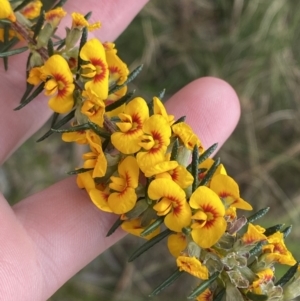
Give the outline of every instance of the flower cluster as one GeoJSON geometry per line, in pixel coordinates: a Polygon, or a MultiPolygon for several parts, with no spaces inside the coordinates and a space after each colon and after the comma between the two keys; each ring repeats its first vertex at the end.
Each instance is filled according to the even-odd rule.
{"type": "Polygon", "coordinates": [[[66,30],[66,37],[54,42],[54,33],[61,20],[67,14],[60,6],[45,13],[40,13],[41,3],[37,0],[13,8],[8,0],[0,0],[1,11],[0,16],[0,39],[5,47],[13,38],[26,40],[29,47],[11,50],[1,47],[1,57],[13,55],[29,49],[27,88],[18,109],[22,108],[42,92],[49,97],[48,105],[54,112],[53,126],[40,140],[44,139],[55,132],[62,133],[62,140],[88,146],[90,150],[83,154],[83,166],[69,173],[77,175],[78,187],[85,190],[94,204],[101,210],[119,215],[117,221],[109,231],[110,236],[119,225],[125,231],[146,239],[146,243],[131,256],[132,260],[166,237],[169,250],[176,260],[177,270],[150,295],[156,295],[185,272],[199,278],[200,284],[187,298],[198,300],[235,300],[291,300],[300,294],[298,264],[283,242],[291,228],[282,229],[284,225],[277,225],[266,229],[253,222],[268,212],[268,207],[247,218],[237,215],[237,210],[252,210],[252,206],[241,198],[238,185],[218,160],[209,158],[216,148],[216,144],[205,150],[201,142],[183,117],[177,120],[167,112],[161,100],[161,94],[148,101],[128,91],[128,85],[140,71],[140,67],[130,73],[127,66],[118,55],[114,44],[110,42],[101,42],[98,38],[88,39],[87,31],[100,28],[100,22],[92,24],[88,22],[89,14],[84,16],[79,13],[72,13],[72,26],[66,30]],[[283,278],[275,282],[275,266],[279,264],[292,266],[283,278]],[[71,121],[70,127],[62,128],[71,121]],[[59,119],[60,114],[66,115],[59,119]]]}

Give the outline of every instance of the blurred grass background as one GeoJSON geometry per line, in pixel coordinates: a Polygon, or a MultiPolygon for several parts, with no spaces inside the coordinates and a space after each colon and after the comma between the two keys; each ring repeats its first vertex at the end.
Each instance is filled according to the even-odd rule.
{"type": "MultiPolygon", "coordinates": [[[[192,80],[202,76],[214,76],[224,79],[234,87],[241,101],[242,115],[237,129],[218,154],[227,168],[230,175],[234,177],[240,185],[243,198],[252,203],[256,209],[271,206],[271,211],[265,219],[266,226],[281,222],[294,225],[293,231],[286,243],[295,253],[296,258],[300,258],[298,243],[300,232],[299,217],[300,193],[300,139],[300,95],[298,91],[300,80],[300,44],[300,1],[287,0],[152,0],[116,42],[121,57],[129,64],[131,69],[142,63],[144,64],[143,72],[134,83],[140,93],[148,100],[166,87],[166,99],[192,80]]],[[[127,259],[132,251],[142,243],[137,238],[127,237],[95,260],[75,276],[52,297],[49,301],[93,301],[100,300],[123,301],[131,300],[138,301],[148,300],[148,293],[174,270],[174,263],[163,243],[133,263],[128,264],[127,259]]],[[[5,194],[12,203],[49,185],[66,176],[66,172],[78,165],[79,152],[76,147],[62,144],[59,136],[54,136],[39,144],[34,143],[48,128],[49,124],[21,147],[0,170],[0,181],[5,194]]],[[[174,285],[165,292],[152,300],[185,300],[186,293],[194,286],[193,279],[186,276],[183,286],[174,285]]]]}

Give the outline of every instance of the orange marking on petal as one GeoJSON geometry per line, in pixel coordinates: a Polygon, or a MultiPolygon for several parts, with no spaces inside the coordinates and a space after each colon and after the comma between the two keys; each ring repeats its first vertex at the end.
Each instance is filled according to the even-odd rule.
{"type": "Polygon", "coordinates": [[[107,68],[105,63],[101,59],[97,58],[91,58],[90,61],[96,68],[96,74],[93,80],[95,83],[100,82],[102,82],[105,78],[107,72],[107,68]]]}

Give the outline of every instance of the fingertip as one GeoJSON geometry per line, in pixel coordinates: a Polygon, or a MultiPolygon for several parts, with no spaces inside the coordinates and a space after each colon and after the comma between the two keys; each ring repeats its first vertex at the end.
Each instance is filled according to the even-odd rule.
{"type": "Polygon", "coordinates": [[[168,111],[175,115],[176,118],[183,116],[187,117],[186,121],[193,129],[200,139],[204,146],[206,148],[217,142],[219,147],[227,140],[237,125],[240,115],[240,103],[237,95],[234,89],[226,82],[224,80],[212,77],[205,77],[195,80],[186,86],[174,95],[171,99],[166,102],[166,107],[168,111]]]}

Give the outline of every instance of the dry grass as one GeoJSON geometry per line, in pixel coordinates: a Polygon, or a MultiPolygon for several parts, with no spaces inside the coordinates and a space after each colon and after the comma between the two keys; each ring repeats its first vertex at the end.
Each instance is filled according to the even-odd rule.
{"type": "MultiPolygon", "coordinates": [[[[219,154],[231,175],[237,179],[240,184],[243,197],[257,208],[271,205],[272,209],[268,217],[268,221],[276,220],[294,224],[292,237],[298,240],[300,233],[298,224],[299,218],[300,192],[300,140],[300,102],[298,90],[300,79],[299,30],[300,2],[289,0],[221,0],[217,1],[205,0],[168,0],[162,1],[152,0],[117,42],[120,55],[134,67],[142,62],[145,66],[144,71],[135,83],[145,97],[149,99],[163,89],[167,89],[167,97],[195,78],[210,75],[225,79],[235,88],[241,100],[242,114],[240,122],[236,130],[219,154]]],[[[165,277],[172,271],[174,264],[163,245],[158,246],[153,250],[133,264],[128,264],[126,260],[131,251],[140,243],[134,238],[126,238],[86,267],[53,296],[50,301],[105,300],[119,301],[134,300],[147,300],[147,294],[165,277]],[[151,258],[159,258],[159,262],[151,261],[151,258]]],[[[55,179],[63,177],[65,172],[73,168],[74,162],[66,163],[70,150],[77,161],[76,148],[61,146],[58,138],[51,138],[51,142],[47,142],[37,145],[31,140],[12,157],[1,170],[1,175],[10,181],[6,194],[14,201],[23,196],[38,190],[52,183],[55,179]],[[34,181],[23,181],[29,170],[34,181]],[[37,156],[32,157],[32,148],[37,156]]],[[[165,293],[152,300],[167,300],[183,298],[185,291],[174,286],[165,293]]],[[[186,283],[187,291],[193,286],[188,277],[186,283]]],[[[292,244],[290,239],[288,243],[294,250],[298,246],[292,244]]],[[[300,257],[298,249],[296,255],[300,257]]]]}

